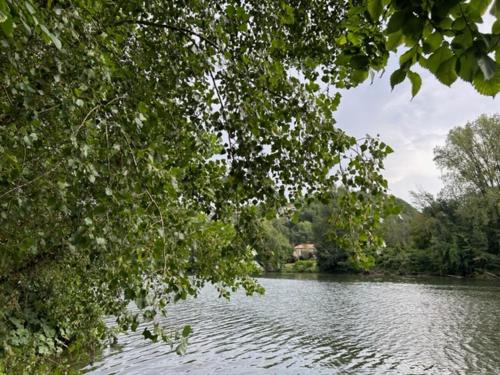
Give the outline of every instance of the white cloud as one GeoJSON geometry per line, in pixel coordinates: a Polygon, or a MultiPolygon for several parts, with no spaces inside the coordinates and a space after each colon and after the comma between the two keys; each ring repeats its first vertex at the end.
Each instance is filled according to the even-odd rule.
{"type": "Polygon", "coordinates": [[[420,71],[423,81],[422,90],[412,101],[410,85],[406,81],[391,92],[389,81],[389,76],[396,67],[394,58],[390,61],[386,74],[371,85],[366,83],[354,89],[342,92],[343,96],[336,118],[338,126],[344,129],[350,134],[358,137],[380,134],[381,139],[392,146],[395,151],[386,161],[386,175],[392,193],[411,202],[410,190],[424,190],[436,194],[441,188],[440,172],[432,161],[434,147],[444,144],[447,133],[451,128],[462,125],[477,118],[481,113],[491,114],[500,112],[500,99],[480,96],[471,85],[462,81],[458,81],[450,87],[444,86],[426,71],[420,71]]]}

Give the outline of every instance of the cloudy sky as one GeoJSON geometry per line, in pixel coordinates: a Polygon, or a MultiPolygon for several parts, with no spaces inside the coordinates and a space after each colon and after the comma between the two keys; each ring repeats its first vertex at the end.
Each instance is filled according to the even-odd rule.
{"type": "Polygon", "coordinates": [[[489,114],[500,113],[500,98],[485,97],[478,94],[470,84],[458,80],[450,87],[444,86],[426,71],[420,71],[423,81],[422,89],[412,101],[410,84],[406,81],[391,91],[389,80],[390,75],[396,68],[396,62],[392,59],[384,76],[379,79],[375,79],[372,85],[368,82],[354,89],[344,92],[339,109],[336,115],[337,125],[352,135],[359,137],[379,134],[382,140],[390,145],[396,151],[385,160],[385,175],[389,182],[390,191],[397,196],[411,202],[410,191],[424,190],[435,194],[443,187],[440,178],[441,174],[433,162],[433,147],[444,144],[447,133],[453,127],[463,125],[475,119],[481,114],[489,114]]]}

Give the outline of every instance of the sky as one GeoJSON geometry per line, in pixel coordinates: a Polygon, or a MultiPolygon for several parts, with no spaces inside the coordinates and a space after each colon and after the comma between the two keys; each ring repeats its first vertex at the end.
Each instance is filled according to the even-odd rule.
{"type": "Polygon", "coordinates": [[[395,151],[385,161],[385,176],[388,180],[390,193],[412,203],[410,191],[426,191],[436,195],[442,188],[441,173],[433,161],[433,148],[445,144],[446,136],[450,129],[457,126],[462,126],[483,114],[490,114],[500,113],[500,95],[494,99],[477,94],[471,84],[458,80],[450,87],[443,85],[429,73],[423,70],[416,70],[421,74],[423,83],[420,91],[415,98],[411,101],[411,87],[407,80],[391,91],[389,80],[390,75],[397,67],[397,61],[392,57],[382,78],[376,78],[371,85],[369,81],[353,89],[342,92],[342,99],[336,115],[337,125],[351,135],[361,138],[367,134],[374,136],[380,135],[381,140],[390,145],[395,151]]]}

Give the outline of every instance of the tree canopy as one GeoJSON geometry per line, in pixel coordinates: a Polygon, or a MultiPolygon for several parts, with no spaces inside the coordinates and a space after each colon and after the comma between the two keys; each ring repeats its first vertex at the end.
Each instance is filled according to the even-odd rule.
{"type": "Polygon", "coordinates": [[[449,191],[453,190],[459,194],[473,191],[485,194],[490,190],[500,188],[500,152],[498,146],[500,139],[500,115],[489,116],[484,115],[462,127],[455,127],[448,135],[446,145],[435,149],[435,162],[445,173],[445,177],[449,191]]]}
{"type": "MultiPolygon", "coordinates": [[[[315,196],[328,200],[333,185],[342,184],[347,192],[341,199],[338,225],[365,243],[378,241],[372,229],[379,222],[387,185],[381,174],[384,158],[392,149],[376,138],[357,140],[335,127],[334,114],[341,96],[334,89],[354,87],[385,67],[389,53],[404,44],[400,69],[391,75],[392,86],[409,77],[416,95],[421,79],[409,69],[418,62],[448,85],[458,76],[472,83],[482,94],[493,95],[499,91],[498,20],[489,34],[476,29],[491,1],[225,1],[162,1],[0,0],[0,292],[0,361],[6,368],[25,367],[41,358],[102,341],[112,333],[102,322],[102,315],[115,315],[120,329],[136,329],[141,320],[151,320],[168,309],[168,303],[194,295],[205,282],[215,283],[222,295],[241,285],[250,293],[260,289],[248,275],[252,271],[253,253],[247,245],[257,205],[269,213],[290,201],[315,196]],[[134,300],[143,314],[131,316],[125,306],[134,300]]],[[[155,323],[143,331],[145,338],[174,340],[155,323]]],[[[180,336],[179,352],[184,351],[188,328],[180,336]]],[[[498,17],[498,0],[490,9],[498,17]]]]}
{"type": "Polygon", "coordinates": [[[421,212],[409,212],[398,220],[387,220],[383,225],[387,246],[378,262],[380,267],[401,272],[420,272],[440,274],[468,275],[485,271],[500,274],[500,172],[498,161],[500,153],[500,119],[498,115],[488,116],[484,115],[464,126],[457,126],[450,131],[445,146],[435,148],[435,161],[443,170],[445,186],[437,198],[427,193],[417,194],[421,212]]]}

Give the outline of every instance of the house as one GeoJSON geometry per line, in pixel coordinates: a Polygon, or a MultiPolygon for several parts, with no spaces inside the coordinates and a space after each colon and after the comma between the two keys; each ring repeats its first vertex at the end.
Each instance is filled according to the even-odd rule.
{"type": "Polygon", "coordinates": [[[314,244],[306,243],[302,243],[295,246],[294,245],[294,250],[292,254],[293,258],[297,260],[298,259],[306,259],[315,258],[316,256],[316,249],[314,244]]]}

